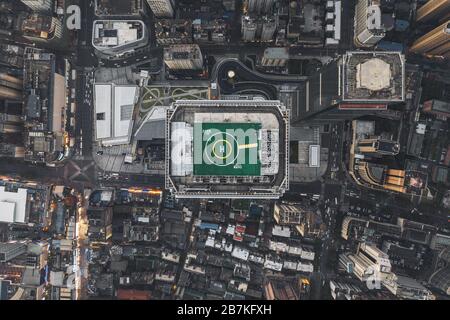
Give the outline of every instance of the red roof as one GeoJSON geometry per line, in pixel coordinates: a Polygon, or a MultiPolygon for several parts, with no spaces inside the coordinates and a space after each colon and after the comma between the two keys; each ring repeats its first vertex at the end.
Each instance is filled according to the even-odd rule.
{"type": "Polygon", "coordinates": [[[117,299],[122,300],[150,300],[151,296],[151,292],[142,290],[126,289],[118,289],[117,292],[117,299]]]}
{"type": "Polygon", "coordinates": [[[369,104],[359,103],[361,104],[355,103],[342,103],[340,104],[339,105],[339,109],[342,110],[362,110],[367,109],[386,110],[387,108],[387,104],[369,104]]]}

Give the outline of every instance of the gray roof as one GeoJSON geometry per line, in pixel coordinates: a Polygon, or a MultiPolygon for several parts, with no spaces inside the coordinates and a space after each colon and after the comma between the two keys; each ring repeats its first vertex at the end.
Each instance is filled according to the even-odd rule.
{"type": "Polygon", "coordinates": [[[165,139],[165,121],[163,120],[158,120],[156,121],[148,121],[143,124],[137,131],[134,137],[138,140],[165,139]]]}

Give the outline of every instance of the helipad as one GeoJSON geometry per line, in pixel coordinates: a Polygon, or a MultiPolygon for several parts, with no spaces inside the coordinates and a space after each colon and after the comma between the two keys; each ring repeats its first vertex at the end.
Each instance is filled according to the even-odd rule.
{"type": "Polygon", "coordinates": [[[259,156],[260,146],[258,138],[261,123],[196,123],[194,126],[194,175],[206,176],[211,175],[234,176],[259,176],[261,173],[261,164],[259,156]]]}

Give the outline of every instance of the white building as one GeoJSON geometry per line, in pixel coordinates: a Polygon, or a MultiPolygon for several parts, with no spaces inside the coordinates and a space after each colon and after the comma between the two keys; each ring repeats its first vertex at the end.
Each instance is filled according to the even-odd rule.
{"type": "Polygon", "coordinates": [[[132,130],[134,122],[133,116],[134,112],[134,107],[139,96],[139,90],[137,86],[129,85],[99,84],[94,84],[94,91],[95,125],[95,139],[103,145],[108,146],[127,144],[130,142],[132,130]]]}
{"type": "Polygon", "coordinates": [[[29,204],[28,197],[28,193],[27,189],[22,188],[18,188],[15,192],[10,191],[6,191],[4,186],[0,186],[0,222],[9,223],[26,223],[28,219],[29,204]]]}
{"type": "Polygon", "coordinates": [[[203,69],[203,57],[199,46],[195,44],[187,44],[183,45],[173,45],[164,49],[164,60],[166,65],[169,69],[176,70],[199,70],[203,69]]]}
{"type": "Polygon", "coordinates": [[[172,18],[174,15],[174,3],[170,0],[147,0],[147,2],[155,17],[162,18],[160,17],[172,18]]]}

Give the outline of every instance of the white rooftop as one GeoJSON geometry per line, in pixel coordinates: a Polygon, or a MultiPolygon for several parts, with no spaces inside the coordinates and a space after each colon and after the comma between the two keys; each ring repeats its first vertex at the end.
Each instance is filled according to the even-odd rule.
{"type": "Polygon", "coordinates": [[[109,145],[128,144],[130,137],[132,128],[134,107],[138,97],[138,87],[133,85],[96,84],[94,85],[94,99],[96,119],[96,140],[102,140],[103,145],[109,145]]]}
{"type": "Polygon", "coordinates": [[[357,66],[357,88],[366,88],[373,91],[377,91],[381,90],[390,86],[391,80],[391,72],[389,64],[382,60],[378,58],[373,58],[357,66]]]}
{"type": "Polygon", "coordinates": [[[125,45],[140,40],[138,36],[138,28],[136,28],[136,23],[138,23],[140,28],[144,29],[145,27],[142,21],[134,20],[125,21],[115,20],[97,20],[99,21],[94,21],[93,40],[94,45],[99,48],[106,48],[117,47],[125,45]],[[101,31],[107,31],[109,35],[101,35],[101,31]]]}
{"type": "Polygon", "coordinates": [[[5,191],[5,187],[1,185],[0,190],[0,222],[11,223],[26,223],[27,194],[27,189],[19,188],[17,192],[9,192],[5,191]]]}

